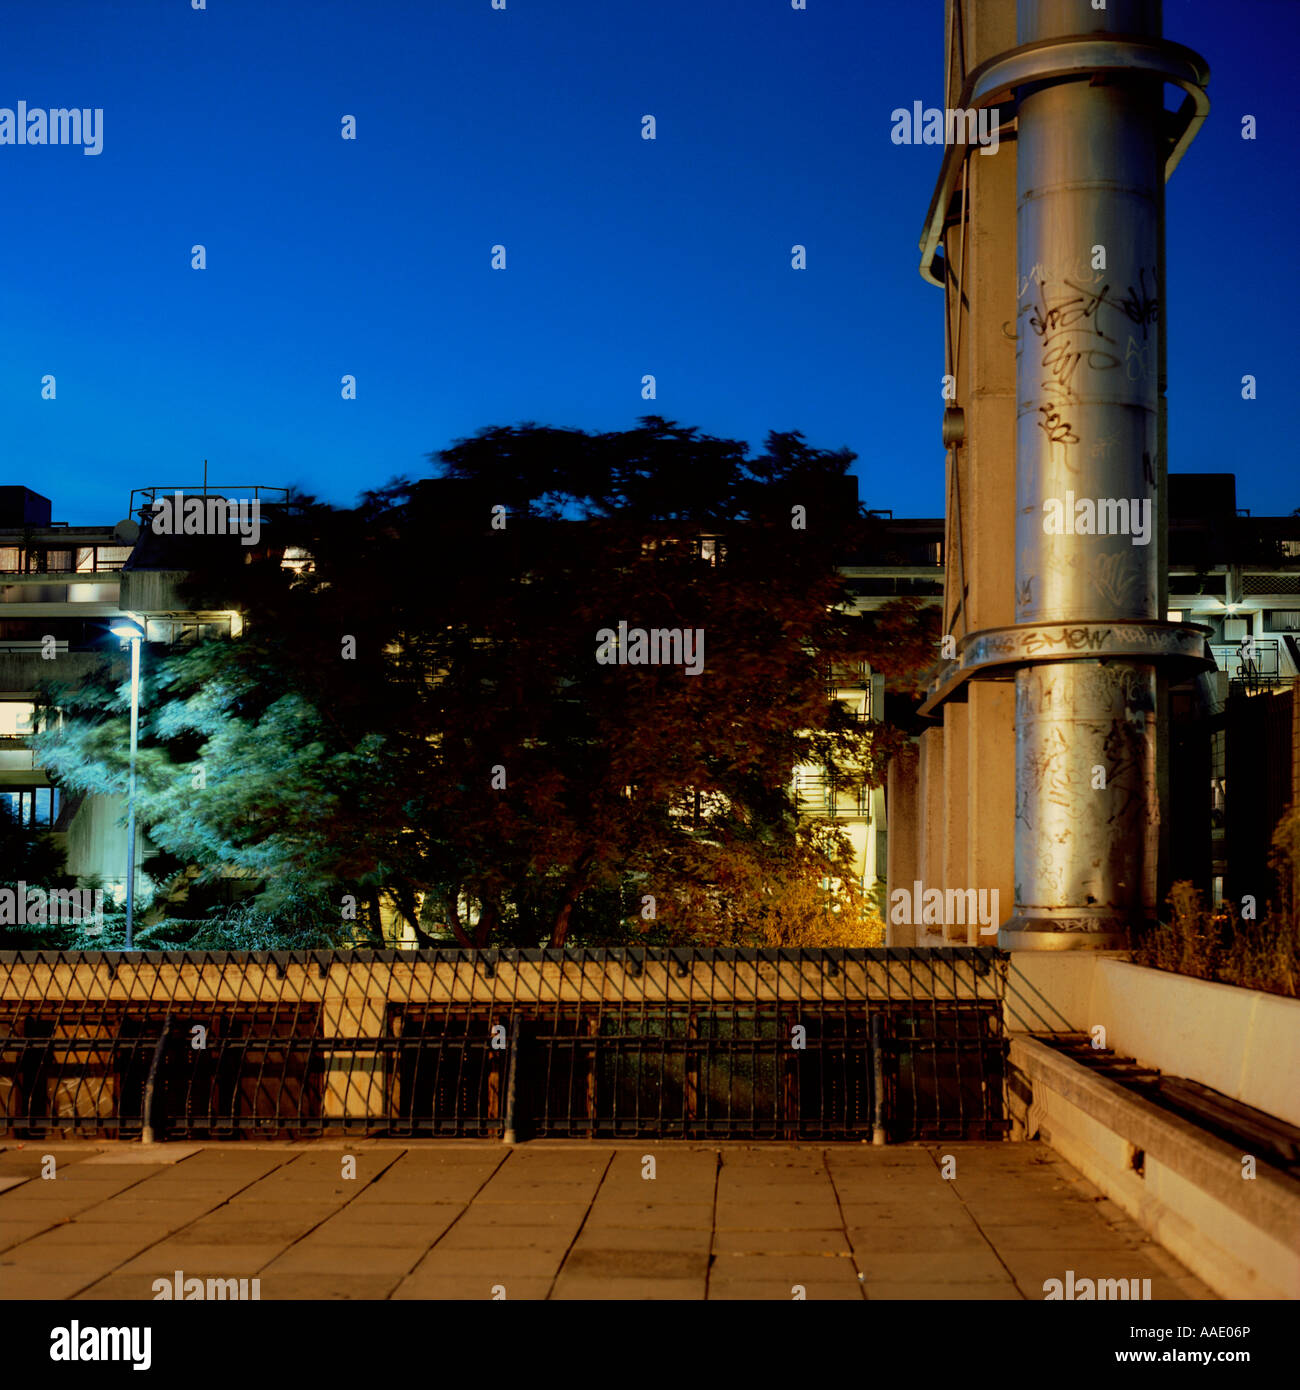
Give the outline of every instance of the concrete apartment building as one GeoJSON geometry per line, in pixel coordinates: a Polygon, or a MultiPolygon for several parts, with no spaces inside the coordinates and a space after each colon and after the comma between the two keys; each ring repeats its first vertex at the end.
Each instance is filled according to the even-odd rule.
{"type": "MultiPolygon", "coordinates": [[[[127,848],[123,798],[64,793],[51,783],[26,743],[38,685],[49,680],[73,682],[109,662],[127,679],[129,666],[121,643],[108,631],[115,621],[128,617],[143,625],[148,642],[182,643],[204,636],[238,636],[242,617],[231,610],[195,611],[178,592],[185,575],[175,551],[138,524],[155,495],[169,490],[148,488],[132,494],[130,510],[135,526],[71,524],[54,519],[50,500],[21,485],[0,487],[0,799],[22,825],[50,830],[67,857],[67,871],[81,880],[95,879],[118,903],[125,897],[127,848]]],[[[138,885],[148,887],[143,872],[138,885]]]]}
{"type": "MultiPolygon", "coordinates": [[[[927,605],[941,605],[943,589],[942,549],[944,524],[942,518],[894,518],[890,512],[873,512],[870,553],[846,557],[840,567],[856,613],[873,613],[898,598],[915,598],[927,605]]],[[[832,790],[822,769],[807,765],[796,770],[793,789],[801,813],[834,821],[845,832],[853,848],[855,874],[863,889],[883,893],[886,884],[887,850],[887,800],[884,786],[873,787],[860,796],[832,790]]],[[[829,673],[828,693],[863,722],[888,719],[884,677],[865,663],[849,668],[836,668],[829,673]]]]}

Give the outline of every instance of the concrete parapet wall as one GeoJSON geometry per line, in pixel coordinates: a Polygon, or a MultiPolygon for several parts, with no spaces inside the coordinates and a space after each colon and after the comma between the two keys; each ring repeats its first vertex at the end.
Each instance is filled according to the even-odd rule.
{"type": "Polygon", "coordinates": [[[381,1003],[450,1005],[679,1004],[779,1003],[841,1005],[898,999],[995,1001],[1001,997],[1004,963],[989,950],[881,951],[488,952],[328,953],[272,957],[243,954],[167,955],[160,953],[111,954],[0,953],[0,1004],[83,1001],[161,1006],[176,1004],[347,1003],[346,1017],[355,1025],[381,1003]]]}
{"type": "Polygon", "coordinates": [[[1022,1098],[1027,1091],[1032,1099],[1018,1117],[1026,1138],[1042,1138],[1162,1244],[1224,1298],[1300,1299],[1300,1183],[1259,1163],[1255,1178],[1245,1178],[1240,1150],[1158,1107],[1032,1038],[1012,1038],[1008,1058],[1022,1098]]]}
{"type": "Polygon", "coordinates": [[[1200,1082],[1238,1101],[1300,1126],[1300,1000],[1135,965],[1114,957],[1080,952],[1045,953],[1015,952],[1007,976],[1006,1019],[1009,1032],[1089,1032],[1098,1024],[1106,1029],[1106,1046],[1146,1067],[1200,1082]]]}

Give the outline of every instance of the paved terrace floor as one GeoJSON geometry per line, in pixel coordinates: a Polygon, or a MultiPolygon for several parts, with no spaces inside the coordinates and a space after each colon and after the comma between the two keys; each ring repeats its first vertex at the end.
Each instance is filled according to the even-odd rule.
{"type": "Polygon", "coordinates": [[[1041,1299],[1048,1278],[1150,1278],[1152,1299],[1211,1299],[1212,1293],[1041,1143],[915,1145],[881,1148],[843,1144],[530,1144],[358,1142],[263,1145],[98,1145],[31,1142],[0,1147],[0,1298],[152,1300],[155,1278],[259,1276],[261,1299],[491,1299],[500,1285],[507,1299],[792,1299],[801,1285],[808,1299],[1041,1299]],[[944,1153],[956,1158],[955,1180],[940,1175],[944,1153]],[[341,1177],[345,1154],[355,1155],[356,1179],[341,1177]],[[41,1178],[43,1156],[55,1156],[56,1177],[41,1178]],[[655,1177],[644,1178],[646,1154],[655,1158],[655,1177]]]}

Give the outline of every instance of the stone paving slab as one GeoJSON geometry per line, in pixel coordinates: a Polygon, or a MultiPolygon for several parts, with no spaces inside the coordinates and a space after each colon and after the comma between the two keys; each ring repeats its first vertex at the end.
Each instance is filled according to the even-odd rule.
{"type": "Polygon", "coordinates": [[[487,1288],[499,1283],[508,1283],[519,1277],[555,1280],[565,1259],[565,1250],[561,1248],[525,1248],[517,1250],[498,1249],[432,1250],[409,1272],[423,1280],[444,1279],[475,1280],[487,1288]]]}
{"type": "Polygon", "coordinates": [[[158,1143],[147,1145],[142,1143],[125,1145],[118,1149],[95,1153],[80,1162],[79,1169],[108,1165],[126,1165],[134,1167],[148,1165],[173,1165],[200,1152],[201,1146],[192,1144],[174,1144],[158,1143]]]}
{"type": "Polygon", "coordinates": [[[270,1262],[262,1271],[263,1278],[268,1282],[279,1274],[318,1274],[405,1275],[411,1272],[422,1256],[419,1248],[401,1247],[334,1245],[309,1238],[290,1247],[270,1262]]]}
{"type": "Polygon", "coordinates": [[[643,1228],[686,1230],[713,1230],[713,1208],[710,1202],[684,1202],[679,1205],[673,1202],[619,1201],[603,1200],[599,1195],[588,1213],[586,1227],[643,1228]]]}
{"type": "Polygon", "coordinates": [[[444,1301],[491,1300],[499,1296],[506,1300],[544,1300],[550,1295],[554,1284],[553,1277],[522,1276],[513,1274],[505,1281],[478,1276],[468,1276],[416,1274],[401,1282],[388,1296],[396,1300],[444,1301]]]}
{"type": "Polygon", "coordinates": [[[806,1278],[796,1285],[778,1281],[754,1282],[735,1288],[710,1285],[707,1297],[709,1301],[730,1302],[772,1301],[862,1301],[864,1295],[860,1286],[827,1282],[814,1277],[806,1278]]]}
{"type": "Polygon", "coordinates": [[[1008,1280],[1000,1283],[948,1283],[944,1284],[922,1283],[904,1284],[872,1283],[867,1285],[867,1300],[921,1302],[919,1301],[1022,1300],[1023,1296],[1012,1282],[1008,1280]]]}
{"type": "Polygon", "coordinates": [[[705,1281],[703,1276],[695,1278],[653,1277],[624,1277],[615,1279],[577,1275],[566,1275],[557,1280],[548,1298],[558,1301],[702,1301],[705,1296],[705,1281]]]}
{"type": "Polygon", "coordinates": [[[355,1201],[335,1211],[326,1224],[333,1226],[342,1223],[379,1229],[394,1225],[405,1227],[413,1231],[433,1231],[429,1238],[431,1244],[467,1210],[467,1203],[448,1203],[434,1200],[421,1205],[403,1204],[363,1203],[355,1201]]]}
{"type": "Polygon", "coordinates": [[[580,1229],[591,1207],[587,1203],[567,1201],[548,1203],[518,1204],[493,1203],[485,1200],[473,1202],[459,1222],[462,1230],[468,1227],[493,1227],[524,1228],[539,1227],[567,1229],[572,1233],[580,1229]]]}
{"type": "Polygon", "coordinates": [[[544,1142],[512,1147],[483,1142],[328,1141],[312,1144],[40,1144],[0,1147],[0,1298],[150,1300],[159,1276],[259,1279],[261,1299],[553,1300],[1039,1299],[1048,1278],[1151,1279],[1153,1298],[1210,1298],[1214,1295],[1057,1156],[1041,1144],[936,1144],[878,1148],[865,1145],[544,1142]],[[46,1154],[55,1156],[55,1177],[42,1178],[46,1154]]]}
{"type": "Polygon", "coordinates": [[[715,1256],[732,1255],[789,1254],[816,1256],[848,1256],[852,1253],[850,1240],[846,1232],[842,1230],[742,1231],[716,1230],[712,1232],[712,1252],[715,1256]]]}

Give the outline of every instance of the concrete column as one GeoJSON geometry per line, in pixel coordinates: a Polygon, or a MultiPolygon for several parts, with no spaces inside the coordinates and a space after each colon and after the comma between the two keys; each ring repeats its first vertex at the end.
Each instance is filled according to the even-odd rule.
{"type": "MultiPolygon", "coordinates": [[[[925,881],[925,888],[958,889],[974,886],[967,882],[968,864],[968,846],[972,830],[970,815],[970,784],[968,704],[962,702],[951,702],[944,707],[944,828],[942,877],[935,882],[925,881]]],[[[966,927],[946,923],[940,930],[945,945],[966,945],[966,927]]]]}
{"type": "MultiPolygon", "coordinates": [[[[928,730],[921,736],[919,767],[921,828],[918,877],[925,887],[940,887],[943,879],[945,818],[944,811],[944,773],[945,755],[943,727],[928,730]]],[[[918,923],[915,927],[916,945],[942,945],[942,935],[918,923]]],[[[894,886],[911,888],[904,882],[894,886]]]]}
{"type": "Polygon", "coordinates": [[[1291,802],[1294,807],[1300,808],[1300,676],[1293,679],[1291,690],[1292,696],[1292,791],[1291,802]]]}
{"type": "MultiPolygon", "coordinates": [[[[908,744],[891,761],[887,772],[886,805],[888,819],[887,856],[887,890],[904,887],[909,890],[920,874],[921,817],[920,812],[920,750],[918,744],[908,744]]],[[[894,924],[889,921],[887,896],[886,907],[886,945],[902,947],[917,945],[916,926],[909,924],[894,924]]]]}
{"type": "MultiPolygon", "coordinates": [[[[943,244],[949,271],[945,309],[952,326],[952,364],[966,429],[962,444],[949,450],[947,465],[946,630],[960,641],[969,633],[1014,622],[1015,468],[1016,386],[1014,326],[1016,305],[1016,142],[1006,138],[992,156],[971,151],[965,162],[965,224],[961,219],[961,198],[956,199],[943,244]]],[[[1001,911],[1010,916],[1013,901],[1014,783],[1015,741],[1009,691],[1003,687],[977,688],[973,682],[965,688],[965,701],[944,706],[945,728],[950,728],[945,786],[948,836],[945,879],[925,886],[998,890],[1001,911]]],[[[966,73],[1015,45],[1015,9],[1001,0],[968,0],[949,7],[948,104],[957,105],[966,73]]],[[[950,945],[978,941],[977,928],[954,925],[945,936],[950,945]]]]}
{"type": "MultiPolygon", "coordinates": [[[[1010,682],[971,682],[968,691],[969,722],[972,732],[968,744],[968,756],[971,820],[978,830],[969,837],[966,886],[997,892],[996,927],[1009,915],[1015,900],[1013,820],[1015,797],[1014,728],[1014,688],[1010,682]]],[[[996,933],[981,937],[978,924],[971,924],[967,934],[968,945],[996,945],[996,933]]]]}

